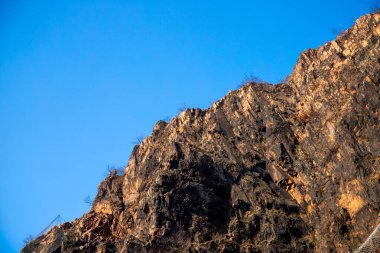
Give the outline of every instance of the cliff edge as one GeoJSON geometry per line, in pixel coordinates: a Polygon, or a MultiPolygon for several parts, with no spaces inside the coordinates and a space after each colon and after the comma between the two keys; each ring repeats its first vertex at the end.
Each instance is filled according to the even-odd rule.
{"type": "Polygon", "coordinates": [[[98,187],[98,194],[90,211],[80,218],[58,226],[26,245],[21,252],[270,252],[351,252],[360,246],[380,221],[380,24],[380,14],[368,14],[358,19],[355,25],[332,41],[317,49],[309,49],[302,53],[286,83],[274,85],[263,83],[249,83],[229,93],[206,110],[196,109],[185,110],[169,122],[159,121],[154,127],[151,135],[134,148],[124,174],[111,173],[98,187]]]}

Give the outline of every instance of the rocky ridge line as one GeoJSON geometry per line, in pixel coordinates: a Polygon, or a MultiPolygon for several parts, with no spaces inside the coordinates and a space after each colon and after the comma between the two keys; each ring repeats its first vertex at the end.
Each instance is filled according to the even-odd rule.
{"type": "Polygon", "coordinates": [[[206,110],[188,109],[169,122],[159,121],[154,127],[152,134],[134,148],[124,174],[111,173],[98,187],[98,194],[90,211],[81,218],[61,225],[29,243],[21,252],[254,252],[353,252],[380,221],[380,126],[379,122],[380,84],[379,14],[368,14],[358,19],[354,26],[334,40],[315,50],[310,49],[302,53],[286,84],[249,83],[236,91],[232,91],[206,110]]]}

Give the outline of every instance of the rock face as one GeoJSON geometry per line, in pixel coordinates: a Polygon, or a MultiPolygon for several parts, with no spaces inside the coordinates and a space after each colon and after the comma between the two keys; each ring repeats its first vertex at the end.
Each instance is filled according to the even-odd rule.
{"type": "Polygon", "coordinates": [[[169,122],[159,121],[154,127],[152,134],[135,147],[123,175],[112,173],[99,185],[98,194],[90,211],[81,218],[61,225],[29,243],[21,252],[312,252],[351,252],[360,245],[380,221],[380,72],[380,14],[369,14],[358,19],[355,25],[336,39],[315,50],[311,49],[302,53],[286,84],[249,83],[237,90],[229,93],[206,110],[188,109],[169,122]]]}

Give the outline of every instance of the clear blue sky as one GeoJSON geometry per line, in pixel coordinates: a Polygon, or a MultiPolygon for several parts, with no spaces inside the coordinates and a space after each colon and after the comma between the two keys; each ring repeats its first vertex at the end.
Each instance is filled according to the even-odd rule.
{"type": "Polygon", "coordinates": [[[94,197],[108,165],[123,165],[127,162],[136,137],[149,134],[156,121],[176,115],[178,108],[182,106],[206,108],[212,102],[238,86],[247,75],[252,74],[275,84],[290,73],[300,52],[311,47],[317,47],[334,38],[333,30],[347,29],[356,18],[368,12],[373,0],[270,1],[197,1],[166,1],[88,0],[44,1],[0,0],[0,252],[16,252],[22,247],[24,238],[29,234],[36,235],[59,213],[66,221],[79,217],[90,208],[82,202],[87,195],[94,197]]]}

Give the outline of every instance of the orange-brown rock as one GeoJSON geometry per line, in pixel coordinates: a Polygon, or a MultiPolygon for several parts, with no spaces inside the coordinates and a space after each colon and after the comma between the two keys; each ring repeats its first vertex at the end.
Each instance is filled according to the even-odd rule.
{"type": "Polygon", "coordinates": [[[286,84],[251,83],[229,93],[206,110],[188,109],[168,122],[160,121],[154,126],[152,134],[135,147],[123,175],[112,173],[101,183],[91,211],[79,219],[61,225],[26,245],[22,252],[255,252],[351,252],[360,245],[380,221],[380,55],[380,14],[368,14],[357,20],[356,24],[333,41],[315,50],[311,49],[302,53],[286,84]]]}

